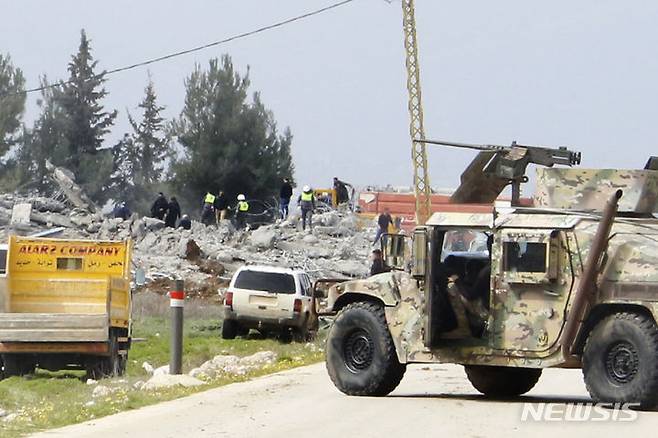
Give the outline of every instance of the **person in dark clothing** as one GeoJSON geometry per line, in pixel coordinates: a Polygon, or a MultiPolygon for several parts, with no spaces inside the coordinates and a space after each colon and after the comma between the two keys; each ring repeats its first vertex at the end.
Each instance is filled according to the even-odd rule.
{"type": "Polygon", "coordinates": [[[383,213],[379,215],[378,220],[378,227],[376,235],[373,244],[377,243],[383,234],[387,233],[389,225],[393,223],[393,220],[391,216],[388,208],[386,208],[383,213]]]}
{"type": "Polygon", "coordinates": [[[281,219],[285,219],[288,215],[289,211],[289,206],[291,198],[293,194],[293,188],[288,178],[284,178],[283,183],[280,189],[280,209],[281,219]]]}
{"type": "Polygon", "coordinates": [[[183,215],[179,222],[179,227],[181,227],[186,230],[190,230],[191,228],[191,221],[188,215],[183,215]]]}
{"type": "Polygon", "coordinates": [[[160,220],[163,220],[167,211],[168,203],[163,193],[159,191],[158,195],[151,208],[151,216],[160,220]]]}
{"type": "Polygon", "coordinates": [[[349,202],[349,194],[347,188],[347,186],[353,187],[351,185],[340,180],[336,176],[333,179],[333,187],[336,192],[337,204],[343,204],[349,202]]]}
{"type": "Polygon", "coordinates": [[[126,220],[130,217],[131,213],[131,212],[127,206],[126,202],[122,202],[115,207],[114,212],[114,217],[117,218],[121,218],[122,220],[126,220]]]}
{"type": "Polygon", "coordinates": [[[216,215],[216,220],[218,224],[222,220],[226,219],[228,207],[228,201],[223,191],[219,191],[219,192],[215,199],[214,203],[214,207],[216,215]]]}
{"type": "Polygon", "coordinates": [[[390,271],[390,269],[385,263],[382,256],[382,252],[379,248],[372,251],[372,264],[370,268],[370,276],[390,271]]]}
{"type": "Polygon", "coordinates": [[[168,205],[167,212],[165,218],[165,226],[167,227],[176,228],[176,223],[181,214],[180,206],[177,201],[176,197],[172,197],[168,205]]]}

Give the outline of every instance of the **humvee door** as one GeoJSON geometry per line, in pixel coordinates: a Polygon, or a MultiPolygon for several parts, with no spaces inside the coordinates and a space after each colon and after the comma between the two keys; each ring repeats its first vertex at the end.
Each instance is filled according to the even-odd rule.
{"type": "Polygon", "coordinates": [[[504,229],[499,231],[494,245],[492,267],[492,276],[491,317],[489,324],[493,347],[497,349],[530,351],[539,352],[549,350],[558,339],[564,323],[565,311],[573,283],[573,275],[565,233],[559,230],[529,229],[504,229]]]}

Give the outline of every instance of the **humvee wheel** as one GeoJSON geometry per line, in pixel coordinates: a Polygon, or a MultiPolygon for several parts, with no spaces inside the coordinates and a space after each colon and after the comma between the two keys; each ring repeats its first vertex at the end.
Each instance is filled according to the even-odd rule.
{"type": "Polygon", "coordinates": [[[491,397],[513,397],[521,395],[531,390],[538,381],[542,373],[541,369],[495,366],[465,365],[465,371],[467,376],[474,388],[486,396],[491,397]]]}
{"type": "Polygon", "coordinates": [[[594,400],[604,402],[639,403],[642,408],[650,408],[658,405],[658,328],[650,317],[632,313],[617,313],[609,316],[598,323],[589,335],[583,353],[583,371],[585,383],[588,391],[594,400]]]}
{"type": "Polygon", "coordinates": [[[382,306],[374,303],[364,302],[350,303],[339,312],[329,332],[326,347],[326,365],[330,378],[338,389],[347,395],[370,396],[385,396],[396,388],[400,382],[406,369],[406,364],[401,364],[398,360],[394,344],[389,331],[382,306]]]}

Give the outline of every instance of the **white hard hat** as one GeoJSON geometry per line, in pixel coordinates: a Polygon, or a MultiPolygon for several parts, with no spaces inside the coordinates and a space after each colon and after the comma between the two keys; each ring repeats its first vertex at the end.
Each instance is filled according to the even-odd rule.
{"type": "Polygon", "coordinates": [[[302,190],[305,192],[309,192],[311,190],[310,186],[306,185],[304,185],[302,190]]]}
{"type": "Polygon", "coordinates": [[[246,199],[244,194],[239,194],[237,198],[240,201],[244,201],[246,199]]]}

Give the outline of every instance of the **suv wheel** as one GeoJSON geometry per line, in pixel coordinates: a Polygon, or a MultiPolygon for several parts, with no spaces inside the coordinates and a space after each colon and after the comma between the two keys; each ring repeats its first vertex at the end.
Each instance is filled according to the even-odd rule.
{"type": "Polygon", "coordinates": [[[238,325],[235,320],[225,319],[222,325],[222,339],[235,339],[238,333],[238,325]]]}
{"type": "Polygon", "coordinates": [[[583,371],[586,388],[594,400],[604,402],[639,403],[644,408],[652,408],[658,404],[658,329],[652,318],[634,313],[619,313],[608,316],[597,324],[589,335],[583,353],[583,371]]]}
{"type": "Polygon", "coordinates": [[[384,396],[394,390],[400,382],[406,369],[406,364],[401,364],[398,360],[393,342],[386,321],[383,306],[374,303],[358,302],[348,305],[340,311],[333,324],[329,333],[326,346],[326,365],[330,378],[338,389],[347,395],[372,396],[384,396]]]}
{"type": "Polygon", "coordinates": [[[531,390],[538,381],[542,373],[542,369],[496,366],[474,365],[465,365],[465,371],[467,376],[474,388],[486,396],[491,397],[513,397],[521,395],[531,390]]]}

